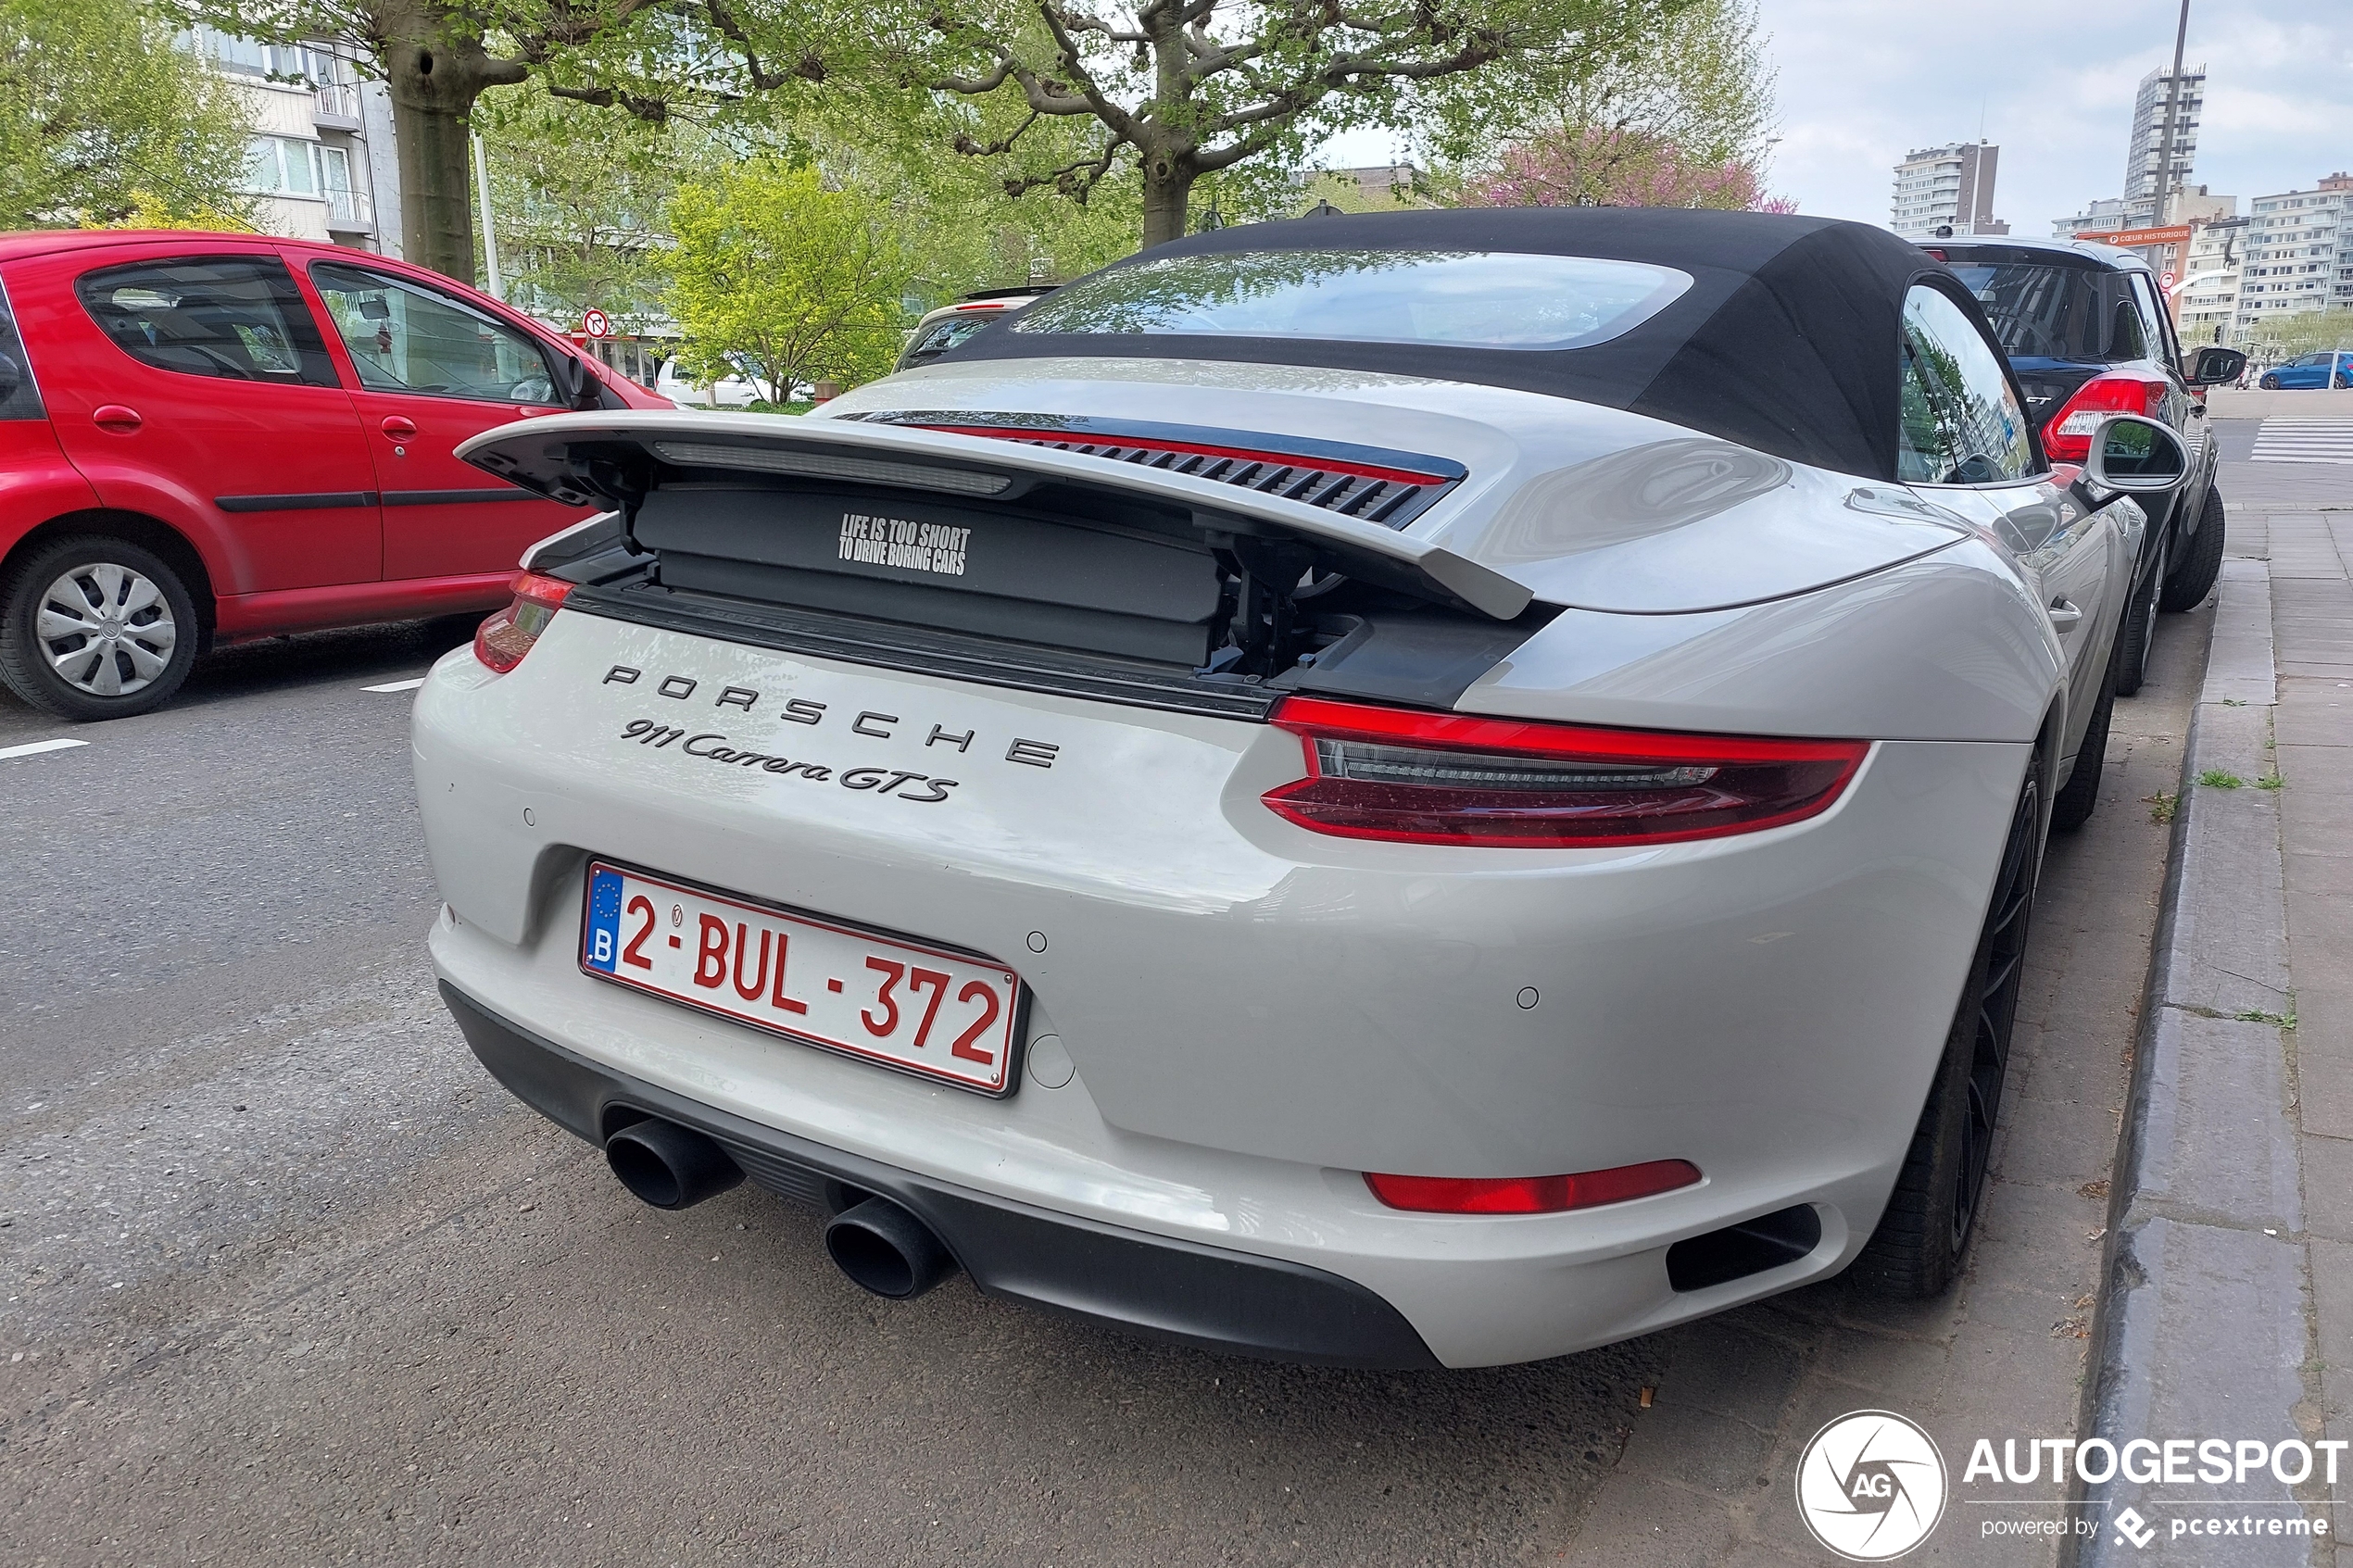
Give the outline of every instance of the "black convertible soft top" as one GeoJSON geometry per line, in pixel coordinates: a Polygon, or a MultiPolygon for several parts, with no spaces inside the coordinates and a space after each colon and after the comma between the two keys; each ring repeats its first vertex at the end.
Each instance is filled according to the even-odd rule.
{"type": "Polygon", "coordinates": [[[1399,373],[1522,389],[1642,413],[1806,464],[1880,480],[1895,478],[1900,381],[1899,319],[1906,288],[1917,281],[1936,285],[1982,325],[1979,304],[1955,277],[1912,244],[1869,225],[1818,218],[1678,208],[1451,208],[1302,219],[1224,229],[1180,239],[1114,265],[1119,269],[1176,257],[1222,252],[1390,249],[1552,255],[1640,262],[1677,269],[1695,280],[1689,290],[1624,334],[1589,346],[1547,350],[1282,337],[1020,332],[1000,322],[941,358],[950,361],[1083,356],[1259,362],[1399,373]]]}

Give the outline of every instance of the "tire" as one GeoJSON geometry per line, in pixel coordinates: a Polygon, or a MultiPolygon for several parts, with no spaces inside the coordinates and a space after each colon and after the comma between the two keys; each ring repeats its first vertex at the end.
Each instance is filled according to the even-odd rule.
{"type": "Polygon", "coordinates": [[[2280,390],[2280,382],[2276,375],[2267,374],[2259,380],[2259,385],[2261,389],[2270,390],[2280,390]]]}
{"type": "Polygon", "coordinates": [[[1875,1295],[1911,1299],[1931,1298],[1948,1290],[1962,1268],[1982,1196],[2010,1049],[2042,857],[2042,756],[2032,762],[2008,829],[1986,917],[1936,1073],[1888,1206],[1851,1271],[1857,1285],[1875,1295]]]}
{"type": "Polygon", "coordinates": [[[2163,592],[2167,564],[2163,539],[2159,539],[2158,558],[2146,583],[2135,595],[2118,633],[2117,673],[2114,687],[2116,696],[2133,697],[2145,684],[2148,661],[2153,646],[2159,604],[2163,592]]]}
{"type": "Polygon", "coordinates": [[[13,567],[0,584],[0,681],[28,704],[70,721],[95,721],[132,716],[157,709],[175,695],[192,668],[201,632],[195,608],[177,571],[151,551],[120,539],[85,536],[64,539],[38,549],[13,567]]]}
{"type": "Polygon", "coordinates": [[[2073,772],[2053,798],[2050,826],[2053,831],[2070,834],[2081,829],[2095,810],[2116,690],[2116,656],[2122,651],[2120,647],[2111,657],[2108,676],[2103,683],[2096,705],[2081,743],[2073,772]]]}
{"type": "Polygon", "coordinates": [[[2225,507],[2218,486],[2209,485],[2201,511],[2198,528],[2188,543],[2180,562],[2171,563],[2158,608],[2166,612],[2186,611],[2200,604],[2213,589],[2223,556],[2226,535],[2225,507]]]}

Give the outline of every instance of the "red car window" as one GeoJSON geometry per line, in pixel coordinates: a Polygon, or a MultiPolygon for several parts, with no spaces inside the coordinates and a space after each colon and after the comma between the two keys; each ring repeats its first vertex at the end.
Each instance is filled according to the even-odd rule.
{"type": "Polygon", "coordinates": [[[94,270],[78,279],[75,290],[89,315],[115,345],[145,365],[180,373],[266,383],[332,387],[339,384],[316,326],[283,264],[273,259],[248,257],[157,260],[94,270]]]}
{"type": "Polygon", "coordinates": [[[308,268],[309,276],[347,350],[363,388],[369,391],[465,398],[498,403],[557,407],[561,403],[542,350],[522,332],[452,297],[397,278],[341,263],[319,262],[308,268]]]}

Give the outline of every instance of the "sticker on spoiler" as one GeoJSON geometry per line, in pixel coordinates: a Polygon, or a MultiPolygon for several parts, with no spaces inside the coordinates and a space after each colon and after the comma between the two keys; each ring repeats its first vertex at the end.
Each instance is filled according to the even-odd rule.
{"type": "Polygon", "coordinates": [[[972,528],[856,513],[844,513],[839,536],[838,559],[957,577],[965,574],[967,546],[972,528]]]}

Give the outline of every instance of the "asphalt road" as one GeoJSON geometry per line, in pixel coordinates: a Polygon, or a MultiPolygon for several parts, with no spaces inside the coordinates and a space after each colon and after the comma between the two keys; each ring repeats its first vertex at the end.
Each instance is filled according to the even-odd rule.
{"type": "MultiPolygon", "coordinates": [[[[985,1299],[960,1279],[909,1305],[864,1297],[826,1263],[814,1220],[748,1186],[676,1216],[646,1210],[613,1183],[597,1153],[514,1103],[475,1063],[433,995],[422,939],[438,906],[419,841],[404,740],[409,697],[362,687],[417,675],[458,633],[419,626],[282,641],[216,656],[166,712],[89,729],[52,723],[0,696],[0,749],[62,735],[88,745],[0,761],[0,968],[6,1004],[0,1024],[0,1558],[10,1563],[1384,1563],[1552,1562],[1578,1537],[1595,1490],[1621,1461],[1669,1348],[1655,1339],[1519,1369],[1412,1375],[1282,1368],[1155,1346],[985,1299]]],[[[2136,982],[2145,947],[2104,946],[2110,988],[2136,982]]]]}

